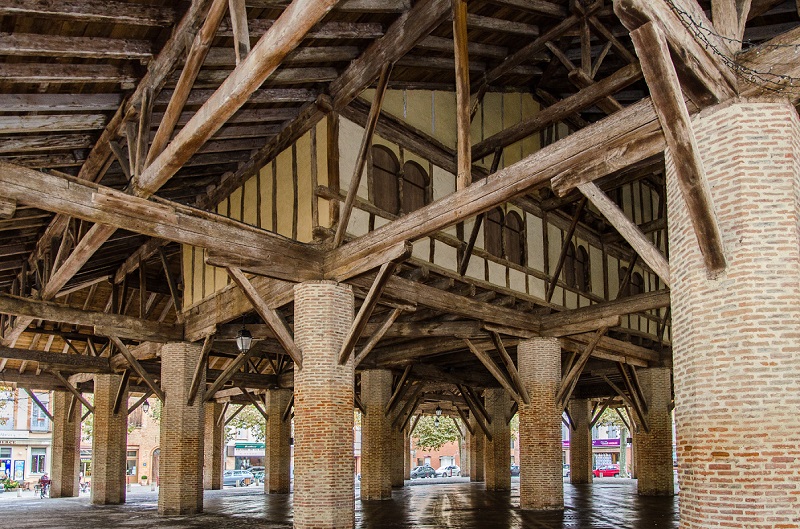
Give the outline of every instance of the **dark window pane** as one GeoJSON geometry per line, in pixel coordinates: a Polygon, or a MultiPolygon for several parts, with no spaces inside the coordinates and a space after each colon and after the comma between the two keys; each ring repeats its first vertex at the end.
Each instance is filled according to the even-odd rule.
{"type": "Polygon", "coordinates": [[[423,207],[426,203],[428,176],[424,169],[418,164],[414,162],[406,162],[403,167],[402,213],[408,213],[423,207]]]}
{"type": "Polygon", "coordinates": [[[508,260],[514,263],[521,265],[525,265],[524,236],[523,222],[520,216],[515,212],[509,212],[505,220],[504,244],[505,254],[508,260]]]}
{"type": "Polygon", "coordinates": [[[576,287],[576,274],[575,251],[574,245],[571,242],[567,245],[565,258],[563,266],[563,279],[566,284],[571,287],[576,287]]]}
{"type": "Polygon", "coordinates": [[[576,263],[575,270],[577,287],[580,291],[587,292],[590,288],[590,277],[589,256],[587,251],[583,246],[579,245],[576,250],[575,263],[576,263]]]}
{"type": "Polygon", "coordinates": [[[372,147],[372,168],[373,198],[376,206],[392,214],[397,214],[399,209],[398,192],[398,183],[399,163],[393,152],[385,147],[377,145],[372,147]]]}
{"type": "Polygon", "coordinates": [[[487,252],[498,257],[502,257],[502,245],[503,213],[500,208],[495,208],[487,213],[484,225],[484,245],[487,252]]]}

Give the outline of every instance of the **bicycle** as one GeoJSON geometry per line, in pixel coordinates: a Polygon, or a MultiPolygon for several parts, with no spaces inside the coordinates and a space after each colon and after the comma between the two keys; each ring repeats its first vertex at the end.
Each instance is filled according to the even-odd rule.
{"type": "Polygon", "coordinates": [[[41,498],[49,497],[50,491],[50,483],[46,483],[42,484],[41,483],[34,486],[34,494],[39,496],[41,498]]]}

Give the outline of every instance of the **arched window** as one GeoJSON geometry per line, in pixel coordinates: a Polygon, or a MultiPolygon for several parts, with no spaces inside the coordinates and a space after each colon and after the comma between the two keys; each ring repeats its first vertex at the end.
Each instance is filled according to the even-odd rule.
{"type": "Polygon", "coordinates": [[[380,145],[374,145],[371,150],[372,158],[372,195],[374,204],[379,208],[393,214],[397,214],[399,210],[398,175],[400,167],[398,160],[392,151],[385,147],[380,145]]]}
{"type": "Polygon", "coordinates": [[[403,167],[402,190],[402,213],[408,213],[417,210],[424,206],[427,202],[428,174],[417,162],[410,161],[405,163],[403,167]]]}
{"type": "Polygon", "coordinates": [[[563,279],[566,284],[571,287],[576,287],[576,269],[575,248],[571,242],[567,244],[563,268],[563,279]]]}
{"type": "Polygon", "coordinates": [[[503,244],[506,258],[511,262],[520,265],[525,265],[524,225],[522,219],[518,213],[512,211],[507,214],[504,223],[503,244]]]}
{"type": "Polygon", "coordinates": [[[498,257],[503,257],[503,252],[502,235],[504,220],[504,215],[502,209],[496,208],[487,212],[484,224],[484,247],[487,252],[498,257]]]}
{"type": "Polygon", "coordinates": [[[587,250],[581,244],[577,248],[575,258],[575,264],[576,286],[580,291],[585,292],[589,291],[590,287],[590,277],[589,256],[587,250]]]}

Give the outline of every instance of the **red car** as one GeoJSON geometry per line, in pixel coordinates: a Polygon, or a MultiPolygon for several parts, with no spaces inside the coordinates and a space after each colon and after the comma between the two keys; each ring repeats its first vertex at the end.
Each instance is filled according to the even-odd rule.
{"type": "Polygon", "coordinates": [[[593,475],[596,477],[618,477],[620,474],[620,468],[618,464],[613,464],[611,465],[605,465],[593,470],[593,475]]]}

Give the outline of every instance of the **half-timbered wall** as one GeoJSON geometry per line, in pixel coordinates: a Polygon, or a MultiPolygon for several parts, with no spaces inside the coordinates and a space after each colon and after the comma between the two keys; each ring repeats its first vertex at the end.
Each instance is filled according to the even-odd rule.
{"type": "MultiPolygon", "coordinates": [[[[332,199],[343,203],[353,173],[364,128],[342,117],[338,122],[339,184],[328,183],[328,127],[324,120],[218,205],[217,213],[305,242],[312,241],[315,228],[332,229],[329,208],[332,199]]],[[[500,209],[500,218],[518,214],[524,233],[523,264],[518,264],[505,258],[504,252],[485,247],[486,223],[482,226],[465,275],[476,284],[540,303],[546,298],[547,284],[557,265],[569,219],[554,213],[537,215],[506,202],[500,209]]],[[[580,228],[573,237],[571,253],[586,272],[584,281],[579,281],[563,269],[550,302],[572,309],[616,298],[629,263],[595,235],[580,228]]],[[[452,149],[456,148],[455,93],[418,90],[388,90],[381,110],[452,149]]],[[[486,93],[472,122],[472,142],[477,143],[537,113],[540,107],[528,93],[486,93]]],[[[415,241],[412,260],[438,273],[456,278],[464,240],[473,230],[474,218],[464,222],[463,227],[452,226],[432,236],[415,241]]],[[[202,248],[184,247],[184,268],[187,308],[230,284],[225,270],[205,265],[202,248]]],[[[361,180],[347,232],[352,237],[360,236],[397,218],[397,214],[378,207],[374,192],[375,182],[370,156],[361,180]]],[[[427,202],[455,192],[456,177],[417,154],[384,139],[375,133],[372,144],[391,152],[401,170],[411,162],[424,171],[428,177],[427,202]]],[[[652,185],[638,181],[618,187],[613,196],[629,217],[642,224],[662,217],[660,195],[652,185]]],[[[570,133],[565,125],[560,124],[506,147],[499,162],[500,168],[511,164],[570,133]]],[[[648,316],[634,315],[624,317],[622,324],[635,332],[657,335],[664,309],[648,316]]],[[[637,263],[633,271],[634,285],[626,289],[648,291],[660,288],[657,276],[637,263]]],[[[648,237],[664,251],[665,238],[654,231],[648,237]]],[[[474,162],[489,170],[493,160],[490,156],[474,162]]],[[[368,90],[361,97],[371,102],[375,90],[368,90]]]]}

